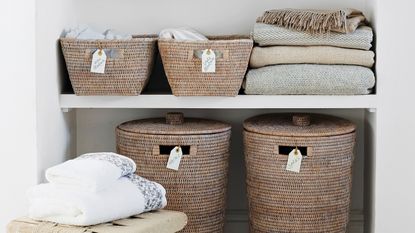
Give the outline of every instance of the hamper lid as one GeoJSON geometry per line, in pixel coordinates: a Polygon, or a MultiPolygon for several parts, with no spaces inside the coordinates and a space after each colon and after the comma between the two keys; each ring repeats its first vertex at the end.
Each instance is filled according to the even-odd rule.
{"type": "Polygon", "coordinates": [[[135,120],[123,123],[117,127],[121,130],[129,132],[146,134],[165,135],[192,135],[209,134],[220,133],[231,129],[230,125],[219,121],[196,118],[184,118],[183,113],[177,112],[171,112],[167,113],[165,118],[151,118],[147,119],[135,120]]]}
{"type": "Polygon", "coordinates": [[[321,136],[329,136],[345,134],[354,132],[356,128],[353,123],[345,119],[328,115],[316,114],[294,113],[285,113],[281,114],[266,114],[253,117],[244,121],[244,129],[248,131],[262,134],[280,136],[302,136],[306,137],[321,136]]]}

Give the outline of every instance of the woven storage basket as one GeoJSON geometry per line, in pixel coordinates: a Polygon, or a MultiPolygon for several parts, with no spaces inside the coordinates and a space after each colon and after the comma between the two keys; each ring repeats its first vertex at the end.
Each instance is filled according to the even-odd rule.
{"type": "Polygon", "coordinates": [[[145,213],[127,218],[114,221],[109,223],[105,223],[91,226],[74,226],[57,224],[57,223],[37,221],[29,218],[22,218],[14,220],[7,225],[7,233],[173,233],[183,229],[186,224],[187,220],[186,214],[180,212],[161,210],[159,211],[145,213]]]}
{"type": "Polygon", "coordinates": [[[171,39],[160,39],[158,44],[164,67],[169,83],[172,89],[173,94],[177,96],[236,96],[240,88],[247,69],[251,51],[253,45],[253,41],[247,37],[237,36],[224,36],[220,37],[210,37],[208,41],[179,41],[171,39]],[[202,73],[201,56],[203,50],[212,49],[216,55],[216,73],[202,73]]]}
{"type": "Polygon", "coordinates": [[[306,233],[337,232],[346,232],[349,216],[350,197],[351,197],[352,164],[354,156],[355,136],[355,126],[350,122],[340,118],[324,115],[316,115],[268,114],[250,118],[244,122],[244,136],[245,156],[247,172],[247,186],[249,205],[250,228],[252,232],[258,233],[281,232],[306,233]],[[286,171],[287,154],[298,146],[303,156],[300,173],[286,171]]]}
{"type": "Polygon", "coordinates": [[[86,96],[93,95],[115,95],[124,96],[139,95],[145,86],[151,73],[154,61],[154,56],[157,38],[156,36],[135,36],[131,40],[83,40],[68,38],[61,38],[60,40],[70,79],[73,88],[76,95],[86,96]],[[90,72],[93,52],[101,48],[106,52],[107,58],[104,74],[94,73],[90,72]]]}
{"type": "Polygon", "coordinates": [[[137,165],[137,174],[160,183],[166,188],[168,204],[166,208],[185,212],[189,219],[188,224],[182,232],[193,233],[214,233],[223,232],[224,225],[229,148],[231,129],[230,125],[221,122],[203,119],[189,118],[184,119],[182,113],[168,113],[166,118],[146,119],[127,122],[117,126],[117,152],[133,159],[137,165]],[[184,154],[178,171],[167,169],[166,167],[170,151],[176,146],[181,146],[184,154]]]}

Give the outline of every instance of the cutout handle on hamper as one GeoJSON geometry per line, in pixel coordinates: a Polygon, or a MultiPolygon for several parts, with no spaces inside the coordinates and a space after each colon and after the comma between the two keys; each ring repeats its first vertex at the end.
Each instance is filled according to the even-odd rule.
{"type": "MultiPolygon", "coordinates": [[[[171,150],[172,150],[177,146],[175,145],[160,145],[159,148],[159,155],[170,155],[171,150]]],[[[190,150],[191,146],[180,146],[182,150],[183,155],[190,155],[190,150]]]]}
{"type": "MultiPolygon", "coordinates": [[[[213,50],[215,54],[216,60],[225,60],[225,61],[229,60],[229,50],[217,50],[211,49],[213,50]]],[[[199,50],[191,50],[189,51],[188,60],[197,59],[201,60],[202,59],[203,51],[206,49],[201,49],[199,50]]]]}
{"type": "Polygon", "coordinates": [[[311,153],[310,147],[306,147],[300,146],[299,147],[293,146],[278,146],[278,154],[281,155],[289,155],[289,153],[293,150],[297,148],[301,153],[303,157],[307,156],[308,158],[311,154],[310,151],[311,153]]]}
{"type": "MultiPolygon", "coordinates": [[[[105,53],[107,55],[107,59],[110,60],[123,59],[124,57],[124,49],[102,49],[105,53]]],[[[92,58],[93,53],[97,51],[99,49],[86,49],[85,56],[85,60],[91,60],[92,58]]]]}

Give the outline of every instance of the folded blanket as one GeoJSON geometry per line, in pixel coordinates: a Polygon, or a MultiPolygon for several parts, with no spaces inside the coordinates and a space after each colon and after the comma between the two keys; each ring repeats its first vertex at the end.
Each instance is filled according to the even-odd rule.
{"type": "Polygon", "coordinates": [[[147,180],[134,174],[132,174],[126,177],[122,177],[109,188],[98,193],[92,193],[76,191],[69,191],[61,189],[53,184],[42,184],[35,187],[29,191],[30,204],[29,217],[36,220],[56,222],[62,224],[76,225],[79,226],[93,225],[127,217],[149,211],[164,208],[167,203],[165,195],[166,191],[160,184],[153,182],[147,180]]]}
{"type": "Polygon", "coordinates": [[[325,33],[331,31],[346,33],[350,33],[355,31],[357,27],[365,22],[365,17],[362,12],[354,9],[350,9],[329,10],[301,9],[279,9],[266,11],[262,16],[257,19],[257,22],[272,24],[283,27],[300,31],[305,31],[311,33],[325,33]]]}
{"type": "Polygon", "coordinates": [[[279,95],[355,95],[369,94],[375,83],[375,79],[374,74],[371,69],[361,66],[339,65],[322,65],[298,64],[296,65],[275,65],[251,70],[247,73],[246,80],[244,85],[246,94],[279,95]]]}
{"type": "Polygon", "coordinates": [[[335,32],[325,35],[312,34],[305,32],[296,31],[281,27],[261,23],[257,23],[254,25],[253,36],[254,41],[261,46],[278,45],[296,45],[303,46],[322,45],[369,50],[371,48],[371,44],[373,37],[373,33],[371,28],[367,26],[362,26],[356,29],[355,33],[345,34],[335,32]]]}
{"type": "Polygon", "coordinates": [[[185,27],[181,27],[183,28],[171,28],[162,30],[159,34],[159,38],[168,39],[182,40],[195,41],[204,41],[209,39],[197,31],[191,28],[185,27]]]}
{"type": "Polygon", "coordinates": [[[250,66],[253,68],[257,68],[270,65],[283,64],[302,64],[306,63],[315,64],[334,64],[357,65],[369,67],[372,67],[374,63],[374,51],[369,51],[354,49],[350,49],[327,46],[271,46],[269,47],[255,47],[253,48],[250,60],[250,66]]]}
{"type": "Polygon", "coordinates": [[[89,192],[96,192],[104,189],[110,186],[121,177],[135,172],[136,168],[136,165],[133,160],[124,156],[110,152],[102,152],[100,153],[90,153],[82,155],[76,159],[70,160],[50,168],[46,170],[46,178],[49,182],[66,189],[72,189],[81,190],[89,192]]]}

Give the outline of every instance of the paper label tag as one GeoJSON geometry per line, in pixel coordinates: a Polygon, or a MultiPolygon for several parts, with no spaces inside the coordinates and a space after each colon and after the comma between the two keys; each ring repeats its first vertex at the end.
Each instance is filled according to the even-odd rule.
{"type": "Polygon", "coordinates": [[[180,163],[183,155],[181,147],[177,146],[171,150],[167,165],[167,168],[172,169],[177,171],[179,168],[180,163]]]}
{"type": "Polygon", "coordinates": [[[91,67],[90,71],[93,73],[101,73],[101,74],[105,73],[105,66],[107,57],[105,51],[102,49],[98,49],[93,53],[91,67]]]}
{"type": "Polygon", "coordinates": [[[207,49],[203,51],[202,56],[202,73],[214,73],[216,68],[216,56],[214,51],[210,49],[207,49]]]}
{"type": "Polygon", "coordinates": [[[295,149],[289,153],[286,168],[287,171],[290,171],[298,173],[300,172],[301,165],[302,159],[302,155],[300,151],[301,150],[295,149]]]}

